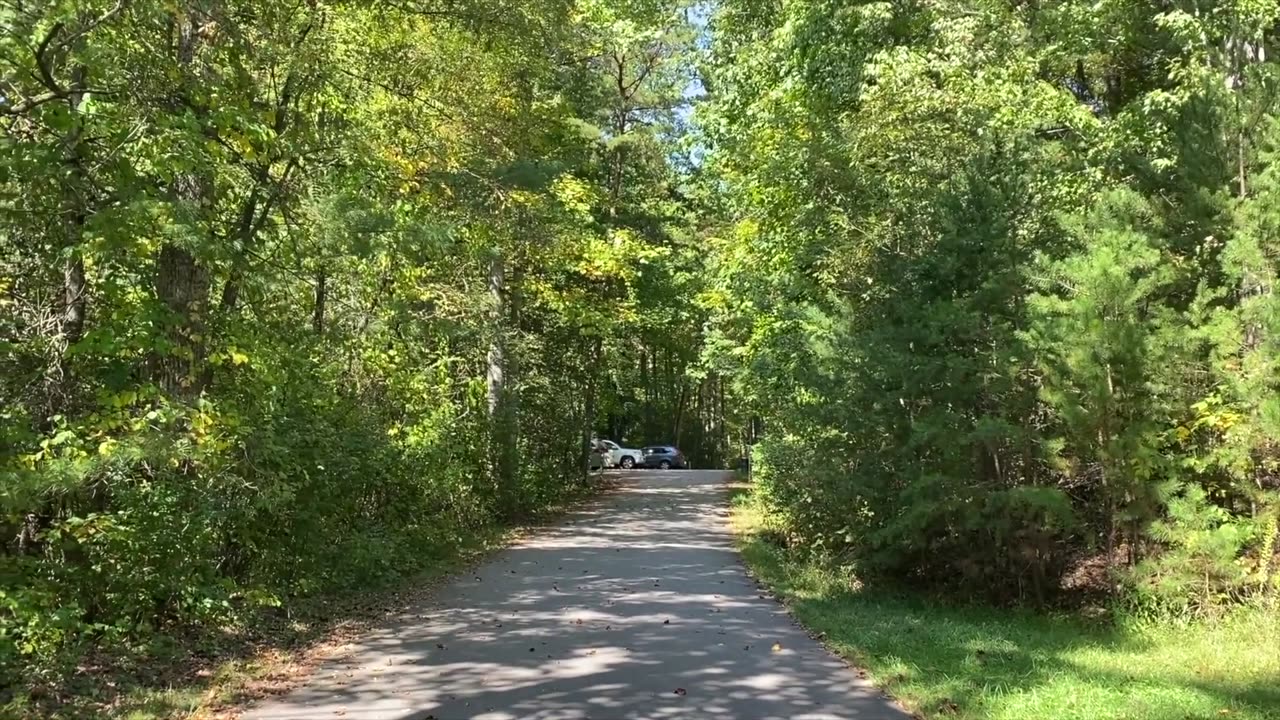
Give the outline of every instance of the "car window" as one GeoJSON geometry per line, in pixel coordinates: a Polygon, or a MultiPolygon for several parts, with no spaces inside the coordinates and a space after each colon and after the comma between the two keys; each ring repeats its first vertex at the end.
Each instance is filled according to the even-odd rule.
{"type": "Polygon", "coordinates": [[[643,452],[646,454],[662,453],[663,448],[655,446],[644,447],[643,452]]]}
{"type": "Polygon", "coordinates": [[[604,441],[604,445],[608,447],[609,449],[614,450],[619,449],[619,446],[615,443],[611,441],[604,441]]]}

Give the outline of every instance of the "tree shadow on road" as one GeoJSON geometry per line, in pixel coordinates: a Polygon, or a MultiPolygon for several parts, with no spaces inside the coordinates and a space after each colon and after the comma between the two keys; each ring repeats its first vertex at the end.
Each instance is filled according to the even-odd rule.
{"type": "Polygon", "coordinates": [[[618,500],[584,512],[508,551],[443,590],[432,603],[398,615],[354,644],[346,655],[322,666],[309,686],[251,711],[251,720],[297,720],[320,717],[366,720],[451,720],[458,718],[557,720],[576,718],[704,718],[905,720],[905,715],[810,638],[743,571],[727,524],[723,473],[638,473],[618,500]]]}
{"type": "Polygon", "coordinates": [[[245,622],[218,628],[198,628],[171,635],[161,635],[145,645],[113,647],[89,644],[80,662],[63,677],[37,688],[32,700],[19,710],[23,717],[75,720],[108,716],[138,720],[230,714],[235,706],[267,694],[283,692],[297,685],[339,647],[386,623],[387,619],[422,604],[447,579],[509,543],[513,537],[549,529],[574,508],[594,508],[620,483],[616,474],[608,474],[568,495],[565,501],[522,519],[519,528],[490,525],[457,532],[455,544],[419,558],[410,575],[375,586],[291,600],[286,607],[244,611],[245,622]]]}

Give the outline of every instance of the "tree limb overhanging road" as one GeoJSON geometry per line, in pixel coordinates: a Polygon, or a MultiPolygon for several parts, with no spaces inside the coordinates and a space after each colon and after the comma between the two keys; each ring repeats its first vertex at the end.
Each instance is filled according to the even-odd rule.
{"type": "Polygon", "coordinates": [[[246,720],[296,720],[340,717],[346,720],[577,720],[587,719],[904,720],[909,717],[792,623],[782,607],[762,593],[741,567],[725,517],[726,476],[714,471],[629,473],[619,491],[497,556],[438,592],[429,607],[409,608],[356,642],[350,653],[319,668],[309,684],[247,712],[246,720]]]}

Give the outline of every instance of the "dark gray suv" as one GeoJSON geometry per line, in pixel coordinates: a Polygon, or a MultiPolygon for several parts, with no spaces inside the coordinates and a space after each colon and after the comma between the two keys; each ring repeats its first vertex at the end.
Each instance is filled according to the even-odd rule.
{"type": "Polygon", "coordinates": [[[649,446],[642,449],[642,456],[639,466],[646,468],[673,469],[688,469],[688,464],[686,458],[677,448],[670,446],[649,446]]]}

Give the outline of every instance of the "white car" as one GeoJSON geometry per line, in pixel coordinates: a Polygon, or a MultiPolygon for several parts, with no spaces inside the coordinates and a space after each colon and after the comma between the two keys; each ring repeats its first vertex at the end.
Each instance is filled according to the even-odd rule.
{"type": "Polygon", "coordinates": [[[641,450],[625,448],[610,440],[604,440],[600,441],[608,448],[608,455],[607,462],[610,467],[620,467],[624,469],[633,469],[642,457],[641,450]]]}

